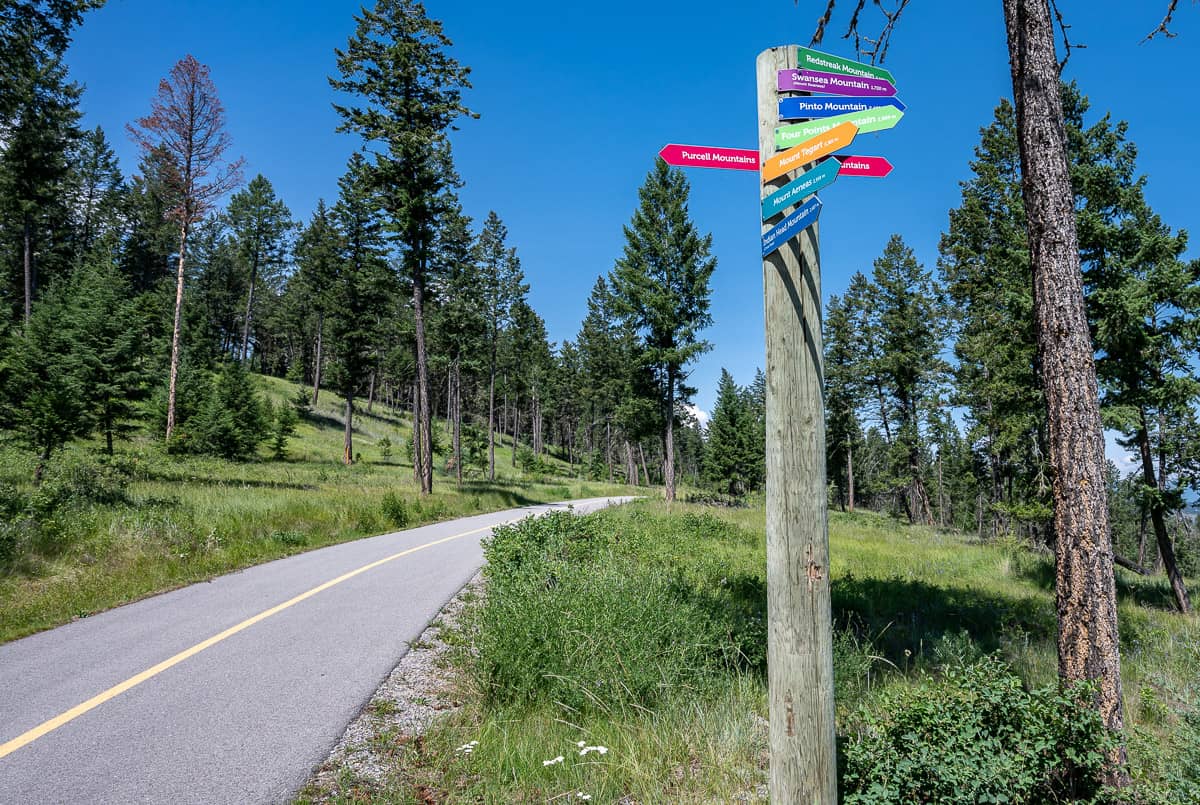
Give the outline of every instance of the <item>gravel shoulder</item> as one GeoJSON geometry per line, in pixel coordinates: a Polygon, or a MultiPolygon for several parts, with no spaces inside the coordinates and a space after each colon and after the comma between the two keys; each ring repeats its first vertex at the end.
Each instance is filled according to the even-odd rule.
{"type": "Polygon", "coordinates": [[[451,647],[440,638],[444,630],[453,630],[468,602],[483,594],[482,574],[476,574],[443,608],[403,656],[335,745],[326,761],[317,767],[298,795],[297,803],[331,803],[348,799],[356,802],[356,795],[378,788],[394,773],[396,747],[421,739],[434,721],[460,708],[462,703],[454,697],[454,668],[448,657],[451,647]]]}

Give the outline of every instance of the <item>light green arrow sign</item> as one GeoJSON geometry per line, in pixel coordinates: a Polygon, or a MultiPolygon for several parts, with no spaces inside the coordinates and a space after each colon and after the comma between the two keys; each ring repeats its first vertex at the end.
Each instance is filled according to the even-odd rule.
{"type": "Polygon", "coordinates": [[[779,127],[775,128],[775,140],[777,149],[785,149],[818,136],[843,123],[852,122],[858,127],[858,135],[893,128],[905,114],[892,105],[880,108],[845,114],[837,116],[779,127]]]}
{"type": "Polygon", "coordinates": [[[896,83],[891,73],[885,69],[803,47],[798,47],[798,68],[849,75],[882,79],[895,85],[896,83]]]}

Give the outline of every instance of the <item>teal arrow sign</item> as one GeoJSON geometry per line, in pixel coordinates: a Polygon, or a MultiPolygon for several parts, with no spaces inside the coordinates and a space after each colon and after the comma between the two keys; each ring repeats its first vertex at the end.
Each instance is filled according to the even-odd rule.
{"type": "Polygon", "coordinates": [[[859,135],[893,128],[905,114],[894,106],[887,106],[877,109],[872,109],[778,127],[774,130],[777,149],[785,149],[816,137],[843,123],[852,122],[857,126],[859,135]]]}
{"type": "Polygon", "coordinates": [[[802,174],[763,200],[762,205],[762,216],[764,221],[800,202],[806,197],[818,192],[836,180],[841,164],[837,159],[829,158],[816,167],[802,174]]]}
{"type": "Polygon", "coordinates": [[[895,85],[896,82],[891,73],[886,69],[840,57],[803,47],[798,47],[798,68],[811,70],[882,79],[895,85]]]}

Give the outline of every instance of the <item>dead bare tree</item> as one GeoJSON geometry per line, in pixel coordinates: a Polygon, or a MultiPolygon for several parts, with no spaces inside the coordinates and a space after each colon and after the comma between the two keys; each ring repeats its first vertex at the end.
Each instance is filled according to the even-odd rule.
{"type": "Polygon", "coordinates": [[[151,101],[151,114],[126,127],[144,156],[155,154],[161,167],[161,177],[170,196],[167,216],[178,223],[180,232],[170,369],[169,368],[166,438],[169,443],[175,427],[176,385],[180,355],[181,323],[187,242],[192,225],[202,220],[220,197],[241,183],[242,158],[227,164],[224,155],[231,143],[225,128],[224,109],[206,67],[189,54],[175,65],[168,76],[160,81],[157,93],[151,101]]]}

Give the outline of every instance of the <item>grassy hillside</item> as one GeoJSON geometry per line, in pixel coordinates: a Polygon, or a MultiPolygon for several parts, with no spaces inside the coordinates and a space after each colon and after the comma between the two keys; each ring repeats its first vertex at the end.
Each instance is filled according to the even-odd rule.
{"type": "MultiPolygon", "coordinates": [[[[466,704],[418,742],[398,733],[375,736],[395,759],[391,776],[380,785],[343,768],[337,791],[307,791],[301,801],[468,801],[505,802],[577,801],[581,792],[596,802],[721,802],[755,798],[766,781],[765,618],[765,540],[762,508],[735,510],[644,502],[590,516],[582,525],[563,520],[509,530],[489,548],[488,596],[448,639],[458,645],[459,687],[448,696],[466,704]],[[579,742],[609,750],[580,756],[579,742]]],[[[986,542],[901,524],[879,515],[834,513],[830,517],[840,769],[847,802],[1058,802],[1047,791],[1062,782],[1054,770],[1071,751],[1083,757],[1105,739],[1074,698],[1057,690],[1052,558],[1012,542],[986,542]],[[919,778],[925,797],[906,796],[905,784],[919,778]]],[[[1140,802],[1198,802],[1200,787],[1200,619],[1172,614],[1166,584],[1119,572],[1121,634],[1130,756],[1140,802]]]]}
{"type": "MultiPolygon", "coordinates": [[[[314,547],[463,515],[540,502],[618,493],[626,488],[571,479],[566,463],[550,458],[547,470],[533,478],[513,468],[510,446],[497,448],[497,482],[489,483],[476,475],[458,491],[453,478],[442,473],[445,456],[436,457],[435,494],[421,500],[405,446],[411,439],[411,423],[380,408],[354,418],[355,451],[362,460],[349,468],[341,464],[344,401],[324,390],[316,409],[300,423],[283,461],[272,460],[265,445],[254,460],[243,462],[165,454],[158,437],[144,432],[119,445],[112,460],[102,455],[100,442],[76,443],[54,459],[42,489],[31,487],[35,457],[15,444],[0,444],[0,534],[15,555],[0,573],[0,643],[150,594],[314,547]],[[391,457],[384,457],[378,442],[385,437],[392,442],[391,457]]],[[[275,378],[257,378],[264,396],[276,403],[290,401],[298,386],[275,378]]]]}

